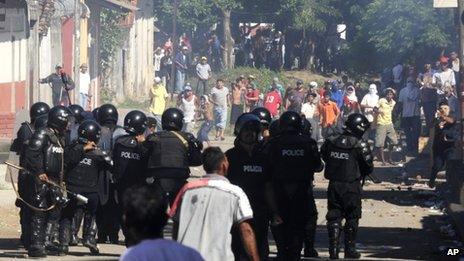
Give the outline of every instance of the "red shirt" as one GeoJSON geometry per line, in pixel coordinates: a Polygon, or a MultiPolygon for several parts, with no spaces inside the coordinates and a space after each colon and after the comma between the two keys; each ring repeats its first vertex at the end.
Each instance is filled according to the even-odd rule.
{"type": "Polygon", "coordinates": [[[282,102],[282,100],[280,94],[277,90],[274,90],[266,94],[264,101],[264,107],[270,111],[272,117],[274,117],[278,114],[278,110],[282,102]]]}
{"type": "Polygon", "coordinates": [[[254,106],[259,100],[259,95],[260,93],[258,89],[252,90],[254,89],[248,89],[246,94],[246,98],[258,98],[255,100],[247,100],[249,106],[254,106]]]}

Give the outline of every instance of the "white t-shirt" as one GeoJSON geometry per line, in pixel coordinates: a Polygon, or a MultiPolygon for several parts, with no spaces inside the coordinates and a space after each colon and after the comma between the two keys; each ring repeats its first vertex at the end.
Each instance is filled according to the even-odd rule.
{"type": "Polygon", "coordinates": [[[89,73],[84,73],[80,72],[79,75],[79,92],[83,94],[88,95],[89,90],[91,81],[89,73]]]}
{"type": "Polygon", "coordinates": [[[207,80],[210,76],[211,69],[209,64],[204,64],[198,63],[196,67],[197,76],[201,79],[203,80],[207,80]]]}
{"type": "Polygon", "coordinates": [[[155,54],[154,57],[154,70],[156,71],[160,71],[160,69],[161,59],[165,56],[162,54],[155,54]]]}
{"type": "Polygon", "coordinates": [[[456,84],[454,71],[453,70],[448,68],[446,71],[441,71],[437,73],[434,74],[433,77],[432,83],[434,84],[438,84],[440,86],[440,90],[441,89],[446,86],[455,86],[456,84]]]}
{"type": "Polygon", "coordinates": [[[418,88],[407,86],[400,91],[399,100],[399,102],[402,102],[402,117],[407,117],[420,116],[420,107],[419,103],[420,93],[418,88]]]}
{"type": "Polygon", "coordinates": [[[304,114],[306,119],[313,119],[314,117],[315,111],[316,113],[317,108],[316,104],[315,104],[308,102],[303,104],[301,109],[301,113],[304,114]]]}
{"type": "Polygon", "coordinates": [[[366,94],[363,98],[361,102],[361,106],[370,107],[368,108],[364,108],[364,114],[369,121],[369,122],[373,122],[374,118],[374,114],[373,107],[378,107],[379,105],[379,96],[376,94],[366,94]]]}
{"type": "Polygon", "coordinates": [[[230,90],[226,87],[221,88],[223,89],[217,89],[219,88],[215,87],[211,89],[211,97],[215,104],[215,107],[219,107],[226,108],[227,106],[227,102],[229,91],[230,90]]]}

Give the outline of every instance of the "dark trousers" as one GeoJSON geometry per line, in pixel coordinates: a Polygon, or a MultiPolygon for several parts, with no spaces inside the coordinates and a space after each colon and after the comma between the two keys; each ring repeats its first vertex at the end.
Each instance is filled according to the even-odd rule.
{"type": "Polygon", "coordinates": [[[406,136],[407,150],[409,152],[417,153],[418,151],[418,147],[421,128],[421,123],[420,118],[419,116],[416,116],[412,117],[403,117],[402,120],[401,124],[406,136]]]}
{"type": "Polygon", "coordinates": [[[431,127],[432,128],[433,126],[433,122],[437,108],[437,102],[435,101],[429,101],[427,102],[423,102],[422,105],[424,112],[425,120],[427,129],[427,133],[429,133],[431,127]]]}
{"type": "Polygon", "coordinates": [[[204,142],[209,141],[209,136],[208,138],[209,133],[212,129],[214,126],[214,122],[212,121],[205,120],[201,126],[200,129],[197,134],[197,137],[200,142],[204,142]]]}
{"type": "Polygon", "coordinates": [[[351,182],[347,182],[331,181],[330,180],[327,193],[328,207],[328,211],[326,216],[327,222],[335,222],[339,223],[344,218],[347,220],[357,219],[361,218],[361,192],[362,188],[359,180],[351,182]]]}
{"type": "MultiPolygon", "coordinates": [[[[31,224],[32,210],[22,202],[18,199],[16,202],[16,206],[20,208],[19,214],[20,218],[21,232],[21,236],[20,238],[22,243],[26,249],[29,247],[30,243],[31,228],[31,224]]],[[[18,178],[18,192],[21,198],[23,198],[26,202],[30,202],[33,197],[34,183],[33,177],[29,174],[24,173],[20,171],[18,178]]]]}
{"type": "Polygon", "coordinates": [[[167,178],[157,178],[154,185],[158,186],[163,192],[166,198],[170,205],[172,205],[178,193],[181,189],[187,182],[185,179],[179,178],[171,178],[173,179],[167,178]]]}
{"type": "Polygon", "coordinates": [[[96,219],[97,223],[98,233],[98,240],[101,242],[106,242],[108,239],[112,242],[116,243],[119,238],[118,234],[120,229],[121,217],[120,200],[123,200],[118,197],[116,188],[114,183],[110,183],[109,188],[109,195],[106,204],[98,206],[96,219]]]}
{"type": "Polygon", "coordinates": [[[208,80],[205,80],[198,78],[198,80],[196,88],[196,95],[199,97],[203,95],[207,94],[208,86],[208,80]]]}
{"type": "Polygon", "coordinates": [[[274,236],[276,243],[278,254],[277,253],[278,260],[300,260],[300,255],[305,235],[305,227],[310,217],[316,213],[314,199],[308,192],[310,184],[305,182],[285,183],[281,181],[274,185],[274,190],[279,214],[283,220],[283,224],[276,226],[271,226],[271,230],[274,236]]]}
{"type": "Polygon", "coordinates": [[[450,160],[453,155],[454,151],[454,148],[433,148],[433,164],[430,177],[430,181],[434,182],[439,171],[443,170],[445,166],[447,161],[450,160]]]}
{"type": "MultiPolygon", "coordinates": [[[[260,260],[268,260],[269,250],[268,236],[269,222],[269,216],[268,211],[260,209],[253,209],[253,218],[251,221],[251,225],[255,234],[258,252],[260,260]]],[[[233,227],[232,232],[232,249],[236,260],[248,260],[248,256],[243,245],[240,233],[238,227],[233,227]]]]}

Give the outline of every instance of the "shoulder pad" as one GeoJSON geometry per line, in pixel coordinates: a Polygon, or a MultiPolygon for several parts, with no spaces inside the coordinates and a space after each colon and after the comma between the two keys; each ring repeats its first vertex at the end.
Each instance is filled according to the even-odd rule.
{"type": "Polygon", "coordinates": [[[35,132],[34,133],[30,141],[29,142],[29,148],[32,150],[38,150],[42,148],[46,142],[48,134],[49,133],[45,130],[47,129],[40,129],[35,132]]]}
{"type": "Polygon", "coordinates": [[[368,160],[372,158],[371,150],[369,145],[367,141],[360,139],[362,140],[359,140],[356,146],[359,150],[361,153],[364,159],[368,160]]]}
{"type": "Polygon", "coordinates": [[[119,137],[118,137],[115,142],[115,144],[120,144],[127,147],[133,147],[137,146],[137,142],[133,136],[129,135],[124,135],[119,137]]]}

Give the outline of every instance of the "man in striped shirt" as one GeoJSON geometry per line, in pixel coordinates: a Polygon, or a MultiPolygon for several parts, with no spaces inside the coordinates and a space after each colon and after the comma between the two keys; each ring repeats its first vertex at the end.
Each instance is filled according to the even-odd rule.
{"type": "Polygon", "coordinates": [[[200,252],[205,260],[235,260],[231,247],[231,228],[235,225],[239,229],[245,250],[251,261],[259,260],[254,232],[249,222],[253,217],[253,213],[248,198],[240,187],[231,184],[226,176],[229,164],[225,154],[217,147],[209,147],[203,153],[203,166],[207,174],[200,179],[190,182],[183,187],[177,196],[169,213],[174,221],[174,238],[182,244],[193,248],[200,252]]]}

